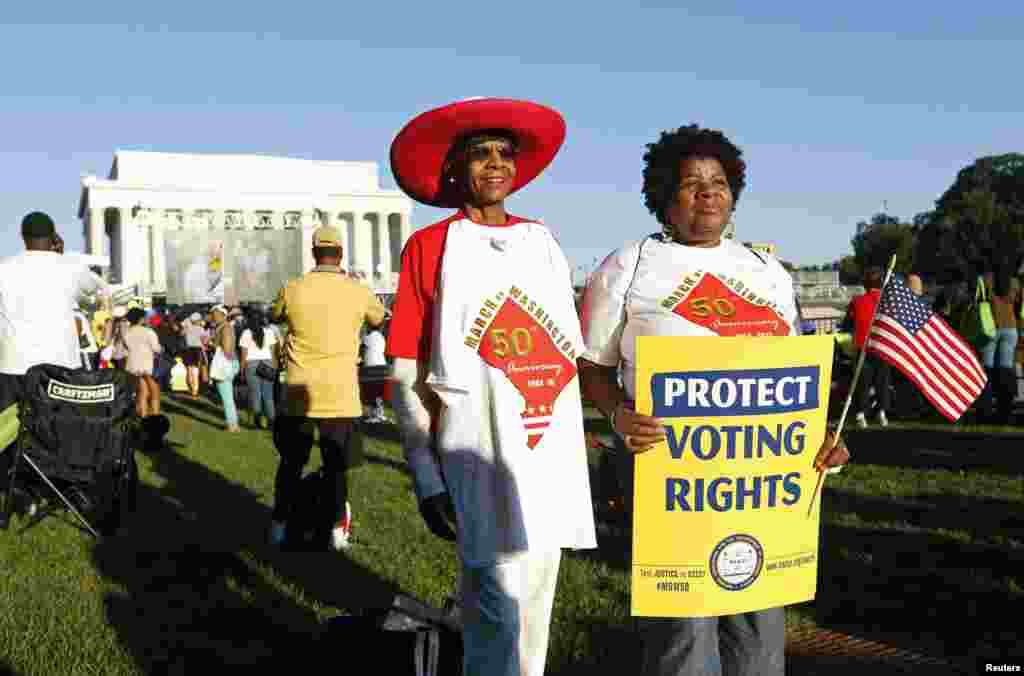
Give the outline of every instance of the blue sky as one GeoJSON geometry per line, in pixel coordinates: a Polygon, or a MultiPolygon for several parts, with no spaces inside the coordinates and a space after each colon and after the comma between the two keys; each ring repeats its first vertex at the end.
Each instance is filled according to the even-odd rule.
{"type": "MultiPolygon", "coordinates": [[[[739,239],[776,242],[781,257],[801,264],[825,262],[846,254],[855,225],[887,205],[889,213],[906,218],[930,208],[963,166],[984,155],[1024,150],[1024,93],[1019,72],[1024,2],[932,3],[926,15],[916,4],[868,1],[853,4],[720,2],[690,10],[663,3],[522,2],[518,3],[302,3],[180,2],[150,7],[143,3],[56,3],[32,8],[5,5],[0,37],[0,256],[21,250],[17,224],[26,212],[41,208],[58,221],[70,250],[85,250],[76,211],[82,173],[107,174],[114,149],[272,154],[330,160],[368,160],[380,163],[383,188],[394,188],[386,153],[396,132],[415,114],[459,99],[485,95],[532,99],[560,110],[569,124],[566,145],[547,172],[507,203],[512,213],[541,218],[554,230],[575,266],[588,266],[625,242],[658,229],[639,195],[644,146],[664,130],[693,122],[721,129],[745,150],[749,181],[735,215],[739,239]]],[[[417,206],[413,225],[428,225],[448,212],[417,206]]]]}

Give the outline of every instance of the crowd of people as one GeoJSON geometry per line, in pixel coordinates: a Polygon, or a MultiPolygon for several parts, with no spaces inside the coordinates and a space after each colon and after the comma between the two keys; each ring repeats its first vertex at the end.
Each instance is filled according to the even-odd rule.
{"type": "MultiPolygon", "coordinates": [[[[313,232],[314,269],[288,283],[268,307],[208,309],[112,307],[103,281],[84,266],[62,261],[52,220],[35,212],[22,223],[26,254],[0,262],[0,392],[16,401],[19,378],[32,363],[60,363],[72,368],[123,368],[136,379],[140,417],[160,416],[160,398],[184,368],[184,397],[197,398],[212,384],[222,405],[226,431],[240,430],[233,382],[247,384],[253,425],[270,428],[279,457],[269,541],[281,546],[299,526],[304,472],[317,434],[324,466],[317,537],[328,549],[343,549],[352,543],[348,472],[364,461],[358,421],[385,419],[381,398],[364,411],[359,390],[359,366],[388,367],[390,398],[420,513],[430,532],[455,544],[460,562],[459,590],[466,676],[538,676],[543,675],[562,550],[597,547],[583,423],[583,399],[605,414],[615,434],[621,484],[633,494],[632,457],[648,451],[665,438],[660,421],[635,410],[636,336],[724,336],[694,308],[671,308],[665,303],[686,276],[703,273],[722,281],[723,295],[740,288],[757,302],[757,318],[771,312],[770,321],[733,321],[730,335],[762,335],[765,325],[777,336],[801,333],[792,280],[776,259],[722,238],[746,182],[747,168],[740,149],[721,132],[691,124],[667,131],[646,147],[642,177],[644,202],[656,222],[622,234],[631,241],[610,254],[592,276],[578,313],[568,263],[549,225],[508,213],[505,201],[543,172],[562,147],[566,126],[559,112],[532,102],[474,98],[414,117],[396,136],[389,156],[399,188],[422,204],[455,210],[452,216],[415,232],[403,250],[397,294],[390,312],[365,284],[343,272],[342,233],[327,225],[313,232]],[[518,370],[549,369],[557,378],[511,379],[512,363],[518,370]],[[82,294],[101,298],[92,314],[75,310],[82,294]],[[40,320],[38,307],[66,308],[40,320]]],[[[780,675],[784,673],[784,608],[713,618],[649,618],[638,624],[644,652],[637,674],[780,675]]],[[[849,460],[843,441],[827,433],[812,462],[819,473],[849,460]]],[[[1004,355],[997,343],[992,361],[1004,355]]]]}
{"type": "MultiPolygon", "coordinates": [[[[1014,407],[1020,392],[1017,364],[1022,362],[1019,326],[1024,326],[1024,297],[1016,272],[1024,267],[1024,261],[985,265],[973,282],[941,288],[931,297],[927,296],[921,277],[915,274],[908,275],[907,286],[915,294],[931,302],[932,310],[969,341],[986,372],[987,384],[973,407],[972,420],[983,423],[1009,425],[1014,421],[1014,407]],[[983,313],[989,317],[984,321],[979,319],[983,313]]],[[[921,410],[921,396],[913,387],[895,387],[905,378],[876,353],[868,350],[854,394],[854,422],[858,428],[866,428],[873,417],[879,426],[886,427],[895,408],[903,408],[903,414],[921,410]],[[897,390],[908,401],[894,401],[897,390]]],[[[881,267],[869,266],[863,276],[864,293],[856,295],[848,305],[846,315],[837,328],[851,337],[851,357],[863,350],[876,309],[880,302],[885,273],[881,267]]]]}
{"type": "Polygon", "coordinates": [[[229,308],[223,305],[216,305],[202,312],[171,306],[145,308],[140,299],[110,308],[109,299],[101,296],[92,313],[80,308],[74,308],[74,330],[80,353],[79,366],[87,369],[110,368],[122,369],[132,375],[137,387],[137,413],[144,418],[160,414],[160,398],[162,393],[171,391],[174,369],[183,372],[185,387],[179,387],[183,396],[198,401],[207,391],[221,402],[227,432],[240,431],[235,380],[248,387],[248,408],[253,426],[271,429],[275,418],[274,391],[282,341],[281,329],[270,321],[267,308],[259,306],[229,308]],[[259,368],[264,363],[270,370],[259,368]]]}

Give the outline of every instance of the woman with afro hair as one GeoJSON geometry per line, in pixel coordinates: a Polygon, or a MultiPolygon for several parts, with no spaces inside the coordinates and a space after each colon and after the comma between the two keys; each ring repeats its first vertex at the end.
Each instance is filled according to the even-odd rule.
{"type": "MultiPolygon", "coordinates": [[[[792,281],[778,260],[722,237],[746,183],[746,167],[741,150],[720,131],[690,125],[662,133],[658,141],[647,145],[642,181],[645,204],[661,226],[660,231],[611,253],[592,276],[583,300],[582,320],[586,350],[579,362],[583,395],[607,416],[617,437],[617,461],[627,509],[633,506],[633,454],[645,452],[666,439],[658,419],[634,411],[635,343],[636,336],[674,336],[799,335],[799,323],[792,281]],[[688,278],[695,293],[677,294],[681,282],[688,278]],[[727,313],[729,321],[719,321],[718,310],[727,313]]],[[[729,616],[700,618],[638,618],[643,641],[643,664],[640,673],[649,676],[721,674],[725,676],[783,675],[785,626],[783,607],[729,616]]],[[[850,455],[841,441],[833,448],[828,437],[819,450],[813,464],[818,471],[847,462],[850,455]]]]}

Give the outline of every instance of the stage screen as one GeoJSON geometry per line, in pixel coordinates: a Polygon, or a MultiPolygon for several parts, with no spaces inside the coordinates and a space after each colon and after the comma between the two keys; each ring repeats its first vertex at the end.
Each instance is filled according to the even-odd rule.
{"type": "Polygon", "coordinates": [[[167,274],[167,302],[176,305],[199,303],[224,303],[228,305],[251,302],[270,303],[282,286],[302,273],[301,231],[297,229],[278,230],[234,230],[216,231],[194,230],[172,230],[164,233],[167,274]]]}

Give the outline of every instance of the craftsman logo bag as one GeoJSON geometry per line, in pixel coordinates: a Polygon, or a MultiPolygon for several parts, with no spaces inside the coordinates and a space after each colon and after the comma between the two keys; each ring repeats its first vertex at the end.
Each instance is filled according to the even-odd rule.
{"type": "Polygon", "coordinates": [[[25,398],[21,406],[22,431],[27,452],[47,476],[66,480],[92,482],[98,474],[132,457],[139,440],[139,423],[135,416],[135,389],[127,372],[109,369],[91,371],[75,370],[53,365],[38,365],[29,369],[24,379],[25,398]]]}

